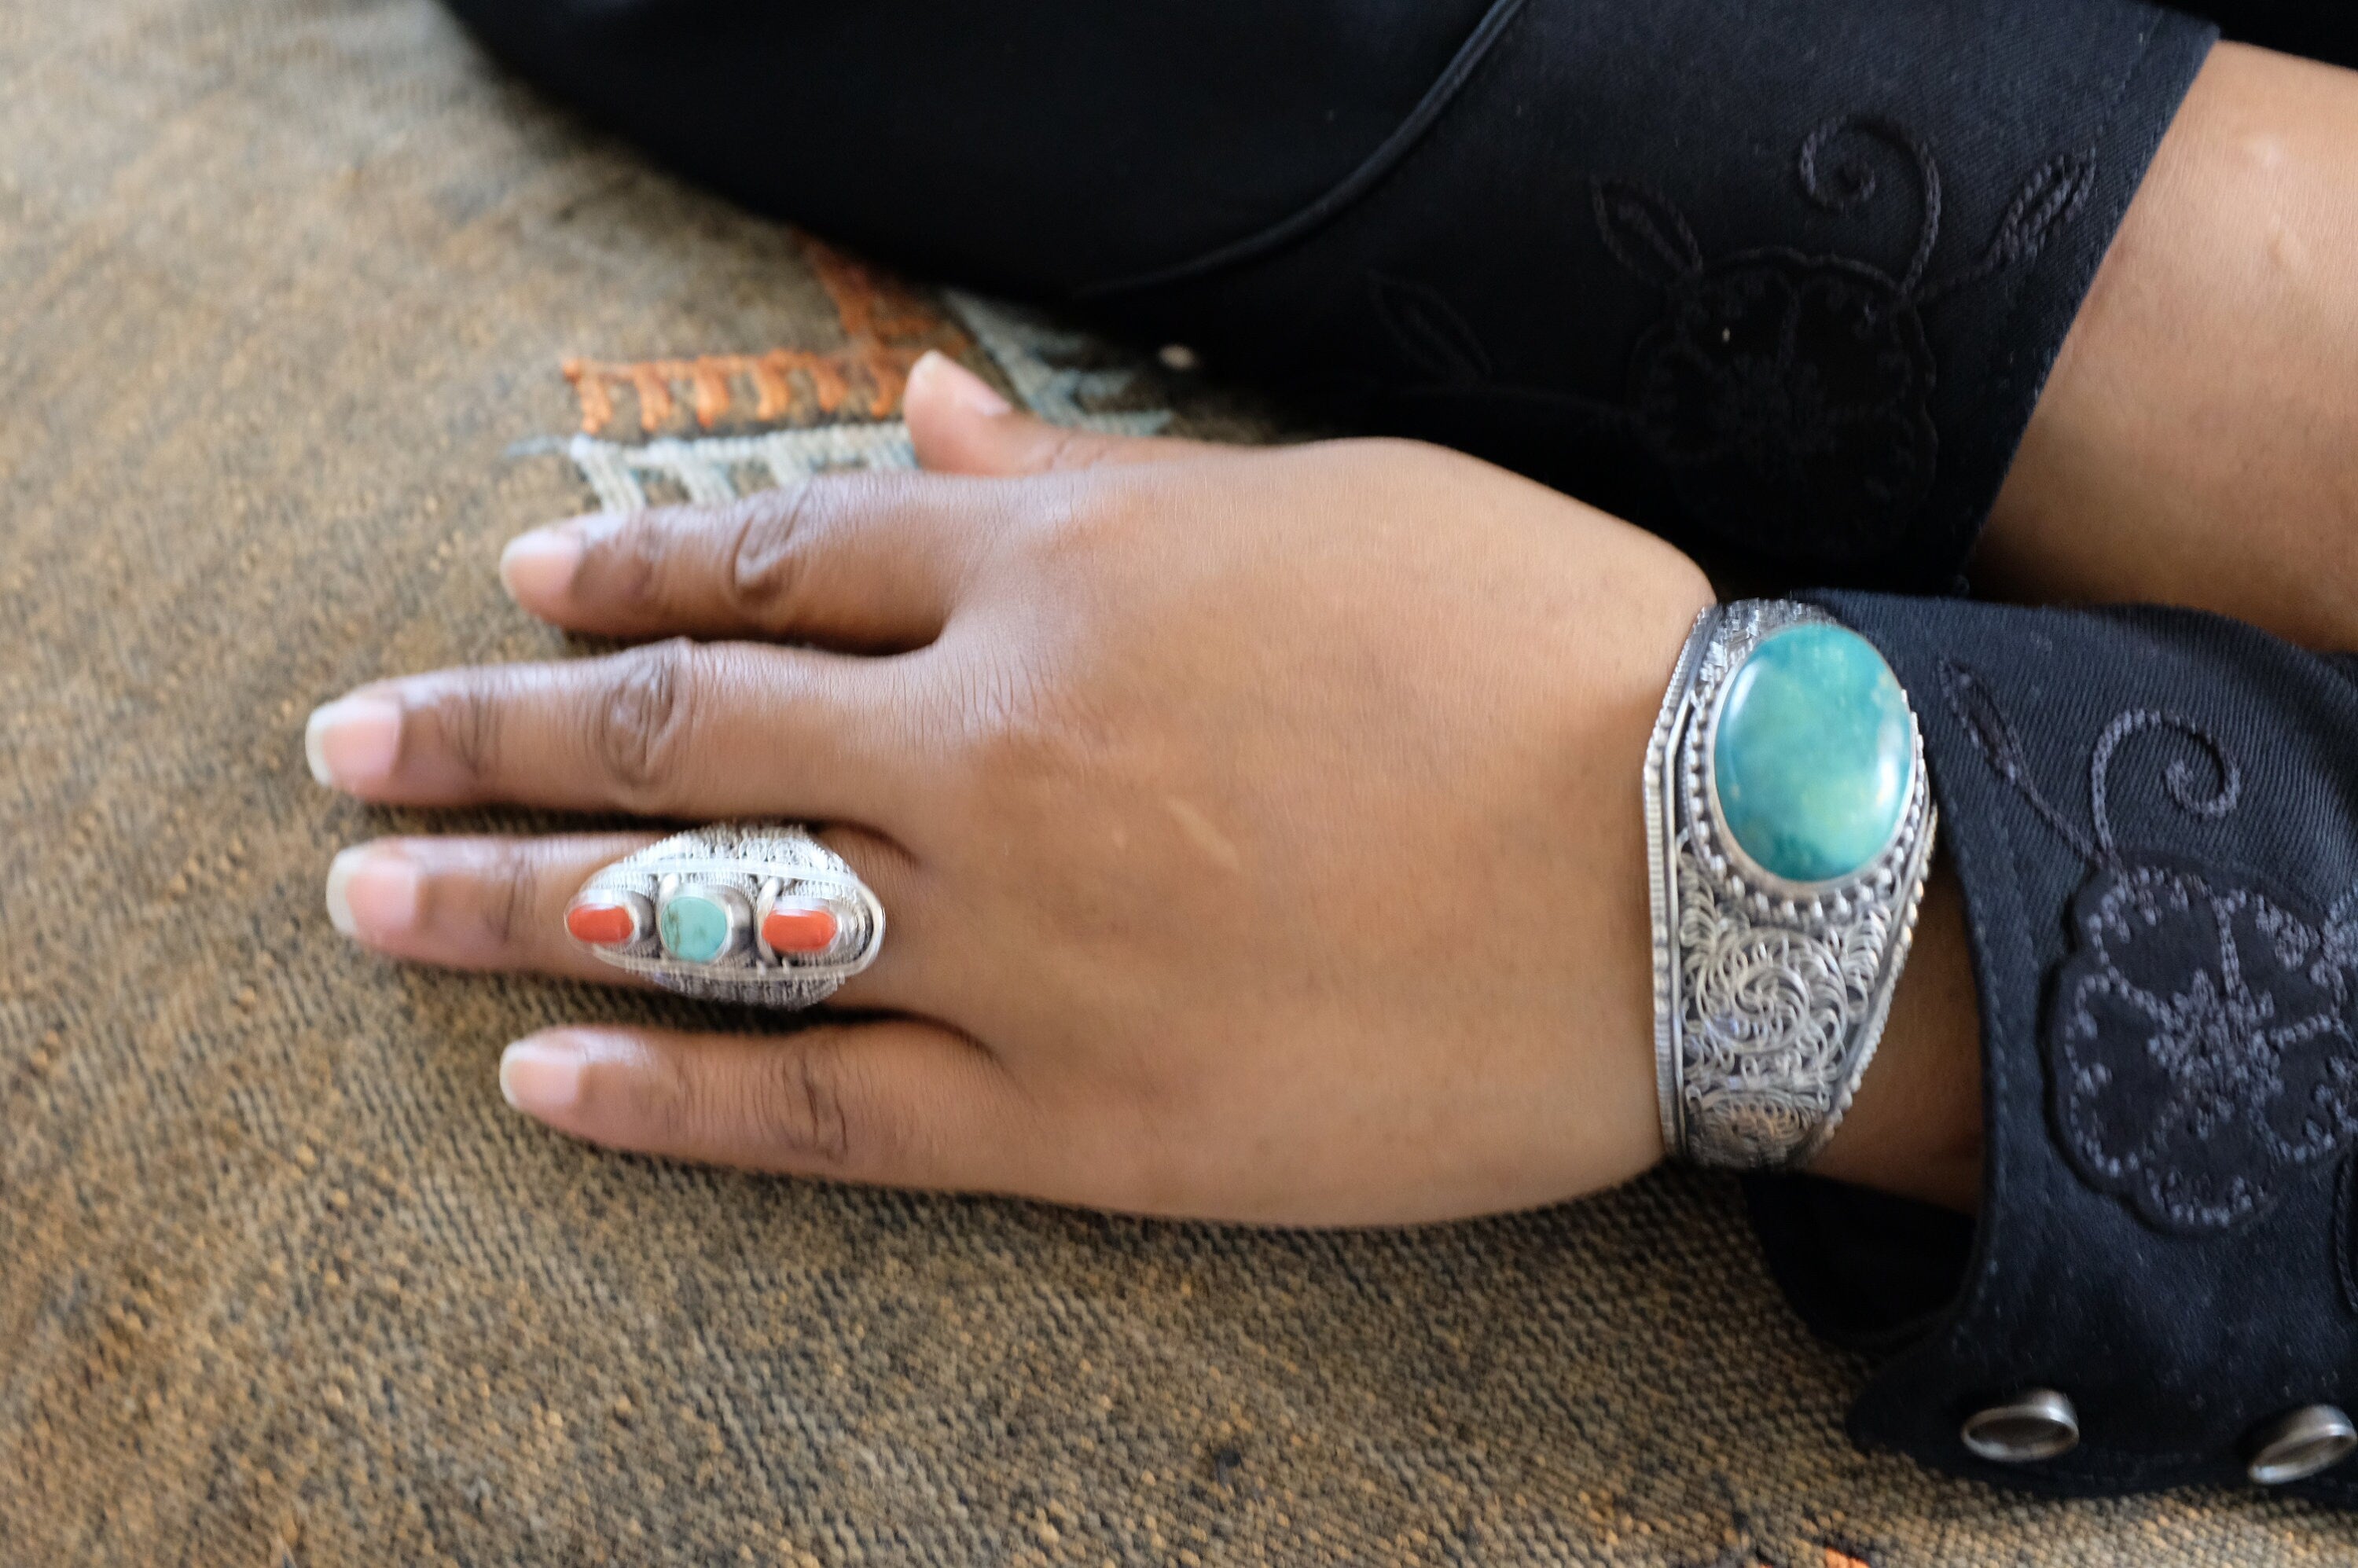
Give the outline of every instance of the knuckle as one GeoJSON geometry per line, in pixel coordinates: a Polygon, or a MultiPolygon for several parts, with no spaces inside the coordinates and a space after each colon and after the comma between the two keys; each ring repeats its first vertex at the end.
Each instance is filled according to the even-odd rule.
{"type": "Polygon", "coordinates": [[[967,808],[979,820],[1022,825],[1025,831],[1045,830],[1113,799],[1132,799],[1134,791],[1153,787],[1152,758],[1142,755],[1122,724],[1070,685],[1018,665],[977,674],[967,697],[965,729],[953,771],[967,808]]]}
{"type": "Polygon", "coordinates": [[[641,610],[663,608],[665,568],[671,545],[671,514],[665,509],[645,509],[628,514],[618,525],[591,541],[587,564],[589,580],[594,581],[600,595],[619,607],[641,610]]]}
{"type": "Polygon", "coordinates": [[[503,720],[506,707],[497,674],[486,673],[463,680],[440,685],[423,704],[431,730],[449,762],[472,784],[484,785],[496,778],[501,768],[503,720]]]}
{"type": "Polygon", "coordinates": [[[649,806],[659,804],[670,784],[691,727],[701,655],[696,644],[683,638],[640,647],[612,657],[607,677],[593,697],[590,732],[593,754],[608,778],[630,801],[649,806]]]}
{"type": "MultiPolygon", "coordinates": [[[[855,1133],[847,1081],[851,1065],[845,1047],[833,1040],[804,1039],[780,1048],[769,1058],[766,1095],[768,1130],[778,1153],[794,1162],[840,1170],[851,1164],[855,1148],[855,1133]]],[[[862,1128],[860,1141],[864,1154],[869,1130],[862,1128]]]]}
{"type": "Polygon", "coordinates": [[[696,1148],[704,1132],[703,1109],[695,1077],[676,1059],[653,1053],[634,1053],[625,1055],[595,1055],[583,1065],[579,1085],[579,1106],[587,1120],[629,1144],[664,1150],[696,1148]]]}
{"type": "Polygon", "coordinates": [[[803,592],[808,574],[811,540],[821,532],[834,486],[825,480],[814,480],[761,495],[738,506],[724,583],[732,609],[748,619],[769,622],[788,614],[803,592]]]}
{"type": "Polygon", "coordinates": [[[1042,466],[1047,472],[1084,470],[1106,465],[1114,453],[1113,444],[1099,435],[1068,427],[1055,426],[1044,439],[1041,451],[1042,466]]]}
{"type": "Polygon", "coordinates": [[[968,755],[980,776],[1016,779],[1059,777],[1070,770],[1072,740],[1059,716],[1063,704],[1050,690],[1050,683],[1024,661],[1009,661],[968,671],[968,687],[957,708],[965,721],[968,755]]]}
{"type": "Polygon", "coordinates": [[[1035,566],[1084,579],[1130,548],[1167,503],[1157,475],[1132,467],[1098,477],[1075,475],[1044,481],[1034,487],[1028,512],[1029,534],[1035,566]]]}
{"type": "Polygon", "coordinates": [[[1036,548],[1054,554],[1093,541],[1108,531],[1109,508],[1102,497],[1082,483],[1050,481],[1033,485],[1028,504],[1024,509],[1025,532],[1036,548]]]}
{"type": "Polygon", "coordinates": [[[496,949],[514,949],[535,927],[534,914],[537,905],[540,885],[539,871],[525,854],[513,849],[502,853],[490,872],[482,891],[481,906],[484,931],[496,949]]]}

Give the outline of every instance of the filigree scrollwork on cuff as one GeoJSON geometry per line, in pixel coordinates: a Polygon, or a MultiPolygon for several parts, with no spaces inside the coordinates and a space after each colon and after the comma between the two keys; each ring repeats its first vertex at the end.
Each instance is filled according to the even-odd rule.
{"type": "MultiPolygon", "coordinates": [[[[1739,1168],[1789,1167],[1808,1162],[1833,1134],[1874,1054],[1910,942],[1936,829],[1917,721],[1878,654],[1822,611],[1788,601],[1743,601],[1705,611],[1682,650],[1649,750],[1645,783],[1654,967],[1658,1087],[1665,1146],[1675,1157],[1739,1168]],[[1775,637],[1819,627],[1823,657],[1788,658],[1773,722],[1795,733],[1776,763],[1837,733],[1859,738],[1855,746],[1826,739],[1822,763],[1828,776],[1769,777],[1764,789],[1738,790],[1758,762],[1732,769],[1717,755],[1723,720],[1747,662],[1775,637]],[[1807,708],[1818,672],[1848,668],[1883,705],[1859,717],[1855,693],[1830,693],[1821,726],[1807,708]],[[1800,797],[1831,797],[1830,814],[1785,834],[1775,812],[1800,797]],[[1810,831],[1836,846],[1812,864],[1810,831]],[[1800,850],[1779,856],[1763,846],[1787,848],[1800,835],[1800,850]],[[1865,811],[1866,852],[1840,849],[1859,842],[1865,811]]],[[[1742,725],[1752,746],[1763,720],[1742,725]]]]}

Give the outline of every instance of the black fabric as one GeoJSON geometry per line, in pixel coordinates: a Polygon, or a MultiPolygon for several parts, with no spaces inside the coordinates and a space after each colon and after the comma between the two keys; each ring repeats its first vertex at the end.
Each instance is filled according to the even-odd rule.
{"type": "Polygon", "coordinates": [[[1974,1223],[1954,1211],[1879,1192],[1805,1175],[1751,1174],[1744,1182],[1749,1214],[1776,1281],[1812,1332],[1845,1347],[1878,1355],[1895,1353],[1918,1338],[1955,1300],[1974,1243],[1974,1223]]]}
{"type": "Polygon", "coordinates": [[[486,41],[538,80],[682,168],[761,208],[927,272],[1065,304],[1135,337],[1188,341],[1228,373],[1291,387],[1345,422],[1445,441],[1582,495],[1757,581],[1947,589],[1973,542],[2093,273],[2213,34],[2208,25],[2120,0],[1403,0],[1249,6],[1185,0],[772,4],[765,0],[453,0],[486,41]]]}
{"type": "Polygon", "coordinates": [[[2220,22],[2230,38],[2345,65],[2358,65],[2358,12],[2345,0],[2181,0],[2183,8],[2220,22]]]}
{"type": "MultiPolygon", "coordinates": [[[[1918,708],[1945,844],[1963,882],[1984,1027],[1986,1163],[1982,1212],[1968,1251],[1955,1217],[1803,1178],[1754,1183],[1750,1196],[1777,1273],[1819,1331],[1888,1355],[1853,1409],[1853,1434],[1959,1474],[2057,1493],[2103,1493],[2198,1483],[2242,1485],[2246,1440],[2273,1416],[2320,1400],[2358,1410],[2358,1303],[2344,1287],[2358,1121],[2358,694],[2346,667],[2218,618],[2166,611],[2070,611],[1828,594],[1823,602],[1882,648],[1918,708]],[[1957,1433],[1965,1416],[2000,1396],[2036,1385],[2061,1389],[2078,1406],[2084,1439],[2072,1453],[2035,1465],[1997,1465],[1965,1454],[1957,1433]]],[[[2358,1501],[2358,1476],[2335,1471],[2295,1488],[2340,1504],[2358,1501]]]]}
{"type": "Polygon", "coordinates": [[[1169,263],[1303,208],[1342,181],[1408,117],[1482,18],[1491,0],[1288,0],[1283,4],[1207,4],[1201,0],[1023,0],[991,5],[948,0],[453,0],[453,8],[501,55],[549,90],[671,165],[739,200],[934,276],[1046,298],[1169,263]]]}

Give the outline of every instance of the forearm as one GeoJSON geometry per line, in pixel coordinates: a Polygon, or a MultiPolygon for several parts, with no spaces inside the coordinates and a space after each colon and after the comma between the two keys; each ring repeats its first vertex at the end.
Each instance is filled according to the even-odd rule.
{"type": "Polygon", "coordinates": [[[2358,647],[2358,73],[2239,46],[2220,45],[2201,74],[2162,146],[2062,350],[1970,569],[1976,585],[2019,600],[2173,602],[2227,613],[2310,646],[2358,647]]]}

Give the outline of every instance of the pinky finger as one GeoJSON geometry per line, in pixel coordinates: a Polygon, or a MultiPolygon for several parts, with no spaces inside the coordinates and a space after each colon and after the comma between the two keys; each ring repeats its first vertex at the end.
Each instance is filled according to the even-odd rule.
{"type": "Polygon", "coordinates": [[[903,1187],[1011,1192],[1029,1189],[1033,1152],[1044,1146],[1028,1105],[996,1060],[968,1039],[941,1026],[914,1020],[818,1025],[773,1037],[699,1034],[656,1029],[568,1026],[530,1036],[507,1046],[500,1065],[501,1089],[511,1106],[564,1133],[611,1148],[708,1163],[903,1187]]]}

